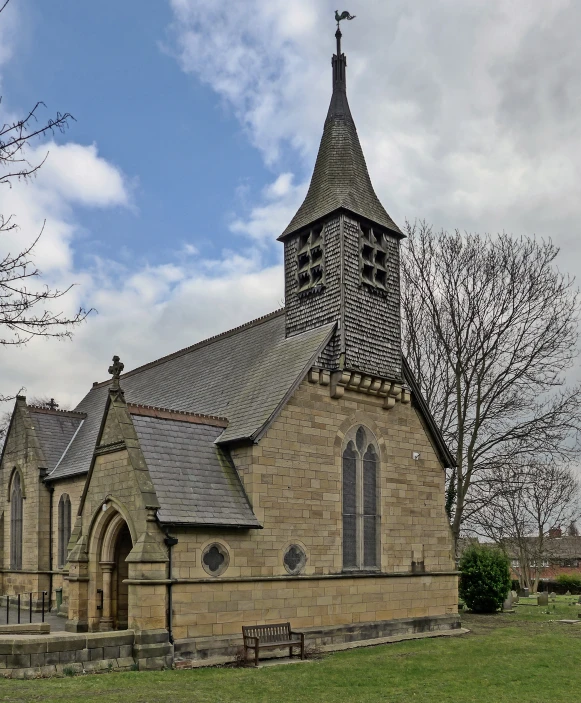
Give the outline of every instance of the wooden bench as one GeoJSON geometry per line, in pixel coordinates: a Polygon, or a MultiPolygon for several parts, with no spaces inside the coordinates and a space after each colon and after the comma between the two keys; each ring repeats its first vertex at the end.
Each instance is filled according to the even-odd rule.
{"type": "Polygon", "coordinates": [[[290,622],[266,625],[248,626],[242,626],[242,631],[244,643],[244,657],[246,662],[249,649],[253,649],[255,666],[258,666],[260,649],[277,649],[285,646],[289,646],[289,656],[293,657],[293,646],[300,646],[301,650],[301,659],[305,659],[304,633],[296,632],[292,632],[290,622]]]}

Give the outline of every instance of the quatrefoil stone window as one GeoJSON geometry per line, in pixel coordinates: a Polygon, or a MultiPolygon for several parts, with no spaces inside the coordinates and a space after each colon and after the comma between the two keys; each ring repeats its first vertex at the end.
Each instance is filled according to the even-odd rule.
{"type": "Polygon", "coordinates": [[[302,547],[296,544],[292,544],[286,549],[283,560],[284,567],[289,574],[295,575],[301,573],[306,564],[306,554],[302,547]]]}
{"type": "Polygon", "coordinates": [[[214,543],[205,548],[202,555],[202,566],[206,572],[213,576],[218,576],[224,572],[227,568],[229,563],[229,555],[224,546],[218,543],[214,543]]]}

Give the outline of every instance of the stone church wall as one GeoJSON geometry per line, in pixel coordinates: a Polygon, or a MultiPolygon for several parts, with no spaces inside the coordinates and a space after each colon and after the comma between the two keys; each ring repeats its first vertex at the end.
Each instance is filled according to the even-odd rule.
{"type": "Polygon", "coordinates": [[[48,533],[49,529],[48,520],[41,521],[39,517],[49,513],[49,493],[40,476],[38,447],[30,418],[24,407],[25,403],[20,398],[17,402],[17,408],[10,434],[8,438],[0,471],[0,502],[2,513],[3,544],[1,593],[39,592],[48,588],[48,533]],[[11,508],[9,490],[14,469],[20,470],[23,490],[23,525],[22,570],[12,571],[10,567],[10,522],[11,508]]]}
{"type": "Polygon", "coordinates": [[[232,451],[257,518],[265,525],[263,530],[171,530],[180,541],[174,549],[173,624],[175,638],[226,637],[240,632],[241,625],[290,620],[293,626],[304,628],[336,627],[407,618],[457,618],[457,583],[452,556],[452,540],[444,508],[444,472],[412,404],[397,404],[390,412],[382,409],[382,399],[347,391],[342,399],[331,400],[328,387],[304,381],[258,445],[232,451]],[[357,423],[365,425],[376,435],[381,453],[381,574],[352,575],[342,573],[341,453],[344,434],[357,423]],[[229,565],[221,577],[210,578],[200,562],[205,548],[216,541],[228,551],[229,565]],[[282,561],[287,546],[299,543],[308,555],[302,576],[289,576],[282,561]],[[411,574],[412,561],[424,561],[425,574],[411,574]],[[420,452],[420,458],[414,461],[412,452],[420,452]]]}

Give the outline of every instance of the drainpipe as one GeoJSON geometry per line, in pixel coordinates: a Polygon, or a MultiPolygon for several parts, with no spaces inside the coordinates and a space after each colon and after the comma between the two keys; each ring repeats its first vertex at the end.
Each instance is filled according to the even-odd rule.
{"type": "Polygon", "coordinates": [[[50,483],[48,487],[49,491],[49,582],[48,605],[48,610],[50,613],[52,596],[53,576],[53,505],[54,485],[50,483]]]}
{"type": "Polygon", "coordinates": [[[167,534],[164,541],[168,549],[168,574],[167,595],[168,606],[167,613],[167,627],[169,635],[169,640],[172,645],[174,643],[173,632],[173,613],[172,590],[173,583],[172,562],[172,547],[178,544],[178,539],[167,534]]]}

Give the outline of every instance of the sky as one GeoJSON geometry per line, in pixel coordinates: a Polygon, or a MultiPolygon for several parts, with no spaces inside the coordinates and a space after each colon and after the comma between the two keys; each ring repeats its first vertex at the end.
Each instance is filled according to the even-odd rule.
{"type": "MultiPolygon", "coordinates": [[[[68,111],[75,117],[68,130],[32,144],[29,161],[47,159],[35,180],[0,189],[0,212],[17,218],[19,232],[0,240],[0,256],[32,241],[46,222],[34,259],[49,286],[74,288],[58,304],[65,314],[82,307],[94,309],[70,341],[35,340],[23,348],[0,348],[0,393],[54,397],[63,406],[74,406],[96,380],[105,380],[112,355],[119,354],[127,370],[283,306],[282,245],[276,241],[303,199],[311,175],[330,96],[335,6],[326,1],[193,0],[119,1],[13,0],[0,16],[0,117],[4,123],[43,100],[41,118],[68,111]]],[[[536,0],[390,0],[360,0],[348,8],[357,18],[343,26],[343,46],[348,58],[348,96],[376,192],[397,224],[422,218],[440,228],[552,238],[561,248],[559,268],[575,276],[581,273],[580,221],[581,119],[581,3],[565,0],[541,3],[536,0]]]]}

